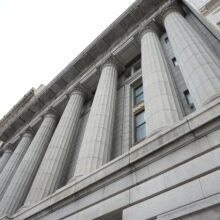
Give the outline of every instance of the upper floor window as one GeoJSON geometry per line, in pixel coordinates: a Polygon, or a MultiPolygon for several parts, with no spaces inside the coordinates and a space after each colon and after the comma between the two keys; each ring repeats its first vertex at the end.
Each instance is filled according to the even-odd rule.
{"type": "Polygon", "coordinates": [[[136,105],[140,103],[142,101],[143,101],[144,98],[143,93],[143,85],[141,85],[137,87],[134,89],[134,104],[136,105]]]}
{"type": "Polygon", "coordinates": [[[184,93],[185,98],[188,105],[192,108],[194,108],[194,104],[191,96],[188,90],[185,90],[184,93]]]}
{"type": "Polygon", "coordinates": [[[145,112],[143,109],[142,111],[136,114],[135,117],[135,142],[137,142],[145,138],[146,134],[146,127],[145,116],[145,112]]]}
{"type": "Polygon", "coordinates": [[[172,58],[172,61],[174,66],[178,66],[178,63],[176,58],[174,58],[176,57],[172,58]]]}
{"type": "Polygon", "coordinates": [[[165,37],[164,40],[166,44],[170,41],[169,40],[168,37],[165,37]]]}

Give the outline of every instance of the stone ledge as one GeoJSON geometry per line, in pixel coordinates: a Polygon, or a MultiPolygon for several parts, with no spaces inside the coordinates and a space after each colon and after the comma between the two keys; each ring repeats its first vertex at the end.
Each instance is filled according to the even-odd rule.
{"type": "MultiPolygon", "coordinates": [[[[103,166],[94,172],[75,183],[71,183],[61,188],[53,194],[21,213],[14,214],[15,219],[20,219],[21,216],[29,216],[39,212],[52,206],[56,209],[61,206],[71,203],[76,200],[81,199],[98,190],[122,179],[145,166],[159,160],[169,154],[181,149],[185,146],[188,146],[200,138],[201,140],[204,135],[215,135],[214,130],[219,129],[220,125],[220,120],[219,113],[213,115],[213,112],[218,112],[219,106],[219,100],[218,100],[202,110],[183,120],[175,125],[170,129],[147,140],[131,149],[128,153],[124,154],[103,166]],[[191,121],[195,120],[198,122],[199,118],[203,119],[191,130],[189,125],[191,121]],[[212,131],[206,129],[204,124],[209,123],[213,123],[212,131]],[[195,136],[196,131],[201,129],[205,131],[199,137],[195,136]],[[206,113],[211,110],[210,114],[206,113]],[[204,116],[206,117],[206,121],[204,120],[204,116]]],[[[201,143],[208,143],[202,148],[197,150],[201,150],[200,154],[204,151],[208,151],[220,143],[214,141],[210,142],[211,139],[206,138],[206,142],[202,141],[201,143]]],[[[125,188],[129,187],[133,184],[138,184],[133,182],[130,186],[125,186],[125,188]]],[[[162,167],[166,170],[172,168],[166,167],[168,168],[162,167]]],[[[184,159],[189,161],[189,158],[184,159]]],[[[139,181],[142,182],[143,178],[139,181]]],[[[178,163],[183,163],[184,161],[178,163]]],[[[156,173],[151,175],[156,175],[156,173]]],[[[146,178],[151,178],[150,176],[146,178]]]]}
{"type": "Polygon", "coordinates": [[[188,214],[192,214],[195,212],[197,212],[203,209],[209,208],[214,206],[220,203],[220,194],[217,194],[215,195],[200,201],[195,202],[191,204],[180,208],[162,215],[161,215],[156,219],[159,220],[167,220],[174,219],[179,217],[184,216],[188,214]]]}

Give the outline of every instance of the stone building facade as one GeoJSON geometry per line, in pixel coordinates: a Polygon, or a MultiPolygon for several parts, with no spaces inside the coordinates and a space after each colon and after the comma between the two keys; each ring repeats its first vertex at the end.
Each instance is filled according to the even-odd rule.
{"type": "Polygon", "coordinates": [[[106,220],[187,219],[208,219],[217,220],[220,216],[220,105],[220,42],[212,32],[197,17],[183,1],[169,0],[137,0],[111,25],[80,54],[31,101],[23,111],[0,130],[0,139],[5,142],[3,147],[4,151],[0,159],[0,219],[10,219],[21,220],[25,219],[106,220]]]}
{"type": "Polygon", "coordinates": [[[217,29],[220,29],[220,2],[217,0],[210,0],[208,1],[199,8],[199,10],[201,13],[201,14],[205,16],[209,22],[213,24],[217,29]]]}

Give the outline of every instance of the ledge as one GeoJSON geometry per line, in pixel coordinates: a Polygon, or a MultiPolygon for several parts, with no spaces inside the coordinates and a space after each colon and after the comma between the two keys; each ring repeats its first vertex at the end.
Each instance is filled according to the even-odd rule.
{"type": "MultiPolygon", "coordinates": [[[[13,217],[16,219],[23,219],[45,211],[47,209],[55,210],[66,205],[84,197],[116,181],[121,179],[145,166],[157,161],[170,153],[178,150],[209,134],[214,131],[220,129],[220,99],[218,99],[208,105],[199,111],[193,113],[168,129],[154,136],[131,148],[130,151],[111,161],[89,175],[75,182],[70,183],[61,188],[51,195],[33,206],[19,213],[16,213],[13,217]]],[[[113,190],[108,192],[105,196],[114,195],[114,190],[119,191],[119,192],[131,187],[133,183],[128,182],[113,190]]],[[[145,173],[145,181],[152,177],[145,173]]],[[[212,142],[212,147],[216,147],[219,143],[212,142]]],[[[205,150],[199,147],[198,151],[205,150]]],[[[206,146],[206,151],[209,151],[208,146],[206,146]]]]}

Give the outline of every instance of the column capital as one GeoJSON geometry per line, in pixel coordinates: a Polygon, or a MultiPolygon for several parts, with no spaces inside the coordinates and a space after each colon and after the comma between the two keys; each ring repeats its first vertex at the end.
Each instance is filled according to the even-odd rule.
{"type": "Polygon", "coordinates": [[[116,59],[113,55],[110,55],[100,66],[100,71],[101,73],[103,69],[108,66],[114,66],[118,71],[118,67],[116,59]]]}
{"type": "Polygon", "coordinates": [[[14,146],[13,144],[9,143],[7,144],[6,145],[4,151],[4,152],[11,153],[13,152],[14,146]]]}
{"type": "Polygon", "coordinates": [[[87,99],[89,99],[92,95],[92,94],[83,84],[79,83],[78,84],[73,86],[69,88],[66,94],[69,98],[70,97],[73,95],[77,94],[82,96],[84,100],[87,99]]]}
{"type": "Polygon", "coordinates": [[[24,137],[31,137],[32,138],[33,137],[35,132],[34,131],[31,127],[29,127],[24,131],[22,132],[20,136],[21,138],[24,137]]]}
{"type": "Polygon", "coordinates": [[[52,118],[56,120],[57,121],[60,116],[59,114],[54,108],[50,107],[45,113],[44,118],[52,118]]]}
{"type": "Polygon", "coordinates": [[[164,24],[164,20],[167,15],[173,12],[177,12],[183,15],[183,11],[182,9],[177,2],[172,2],[174,3],[171,3],[168,7],[164,8],[161,12],[157,17],[156,20],[157,20],[159,24],[163,25],[164,24]]]}
{"type": "Polygon", "coordinates": [[[144,34],[149,33],[147,32],[152,32],[157,34],[159,37],[160,32],[159,28],[153,20],[152,22],[151,22],[147,24],[143,24],[140,29],[139,34],[139,39],[141,40],[144,34]]]}

